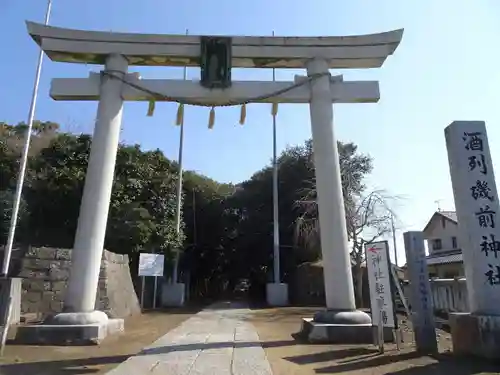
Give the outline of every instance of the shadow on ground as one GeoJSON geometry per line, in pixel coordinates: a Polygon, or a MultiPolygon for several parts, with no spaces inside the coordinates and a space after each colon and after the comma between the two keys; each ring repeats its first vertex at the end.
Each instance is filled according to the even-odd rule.
{"type": "Polygon", "coordinates": [[[298,365],[303,365],[338,360],[350,357],[357,357],[366,355],[371,356],[378,355],[378,351],[376,349],[372,349],[362,347],[358,348],[351,348],[336,350],[331,350],[323,352],[300,355],[289,357],[284,357],[283,359],[298,365]]]}
{"type": "Polygon", "coordinates": [[[272,341],[263,343],[259,342],[225,342],[203,343],[168,346],[162,346],[144,350],[137,355],[149,355],[166,354],[174,352],[190,351],[214,349],[227,348],[236,348],[259,347],[268,348],[289,346],[297,344],[295,340],[285,340],[281,341],[272,341]]]}
{"type": "MultiPolygon", "coordinates": [[[[442,354],[429,358],[414,351],[400,352],[388,352],[381,356],[375,348],[354,347],[315,353],[286,357],[282,358],[297,365],[321,364],[325,362],[336,361],[335,365],[317,368],[313,371],[317,374],[340,374],[350,372],[354,374],[361,370],[373,369],[375,374],[398,375],[427,375],[440,374],[455,375],[500,374],[500,365],[472,359],[459,359],[450,355],[442,354]],[[413,363],[411,367],[395,371],[383,371],[383,366],[417,359],[425,359],[425,363],[413,363]]],[[[41,375],[89,375],[100,371],[92,367],[120,363],[126,360],[128,356],[118,355],[88,358],[8,364],[0,366],[0,375],[11,375],[34,374],[41,375]]],[[[293,340],[282,340],[284,341],[252,342],[243,342],[239,343],[227,342],[166,346],[142,351],[137,355],[148,355],[163,354],[178,351],[202,350],[229,347],[256,347],[261,345],[265,348],[272,348],[292,346],[298,343],[293,340]]]]}
{"type": "Polygon", "coordinates": [[[166,308],[162,307],[153,309],[144,309],[141,314],[153,315],[162,314],[166,313],[172,315],[182,314],[180,315],[189,314],[195,314],[201,311],[206,306],[194,305],[188,305],[190,306],[178,307],[172,307],[166,308]]]}
{"type": "MultiPolygon", "coordinates": [[[[112,364],[118,364],[126,360],[130,356],[120,355],[116,356],[112,356],[85,358],[50,361],[43,361],[27,363],[17,363],[0,365],[0,374],[3,375],[63,375],[73,375],[92,374],[100,371],[91,367],[112,364]]],[[[290,340],[286,341],[281,341],[261,343],[259,342],[242,342],[238,343],[230,342],[224,342],[200,344],[191,344],[159,347],[143,350],[135,355],[148,355],[165,354],[175,352],[235,347],[237,348],[254,347],[260,347],[261,345],[265,348],[277,347],[295,345],[295,340],[290,340]]]]}
{"type": "Polygon", "coordinates": [[[47,361],[24,363],[4,364],[0,366],[0,375],[32,375],[75,375],[92,374],[98,372],[100,369],[93,369],[92,366],[98,366],[112,364],[118,364],[126,360],[129,356],[109,356],[105,357],[101,357],[74,359],[53,361],[47,361]]]}
{"type": "Polygon", "coordinates": [[[473,358],[457,358],[450,354],[441,354],[430,357],[420,354],[415,351],[403,352],[393,352],[380,355],[376,349],[356,348],[346,349],[282,358],[299,365],[311,364],[332,361],[337,361],[336,365],[332,365],[325,367],[319,367],[314,370],[316,374],[331,374],[356,373],[363,370],[372,369],[376,374],[395,375],[439,375],[443,374],[452,375],[469,375],[482,374],[487,375],[500,374],[500,364],[473,358]],[[395,371],[384,371],[382,366],[393,365],[398,362],[411,361],[419,359],[425,360],[426,363],[419,364],[418,361],[412,363],[409,367],[395,371]],[[430,359],[433,363],[428,363],[430,359]]]}
{"type": "Polygon", "coordinates": [[[102,374],[107,372],[131,356],[136,354],[168,332],[181,324],[200,310],[200,306],[162,309],[154,311],[147,311],[142,314],[129,317],[125,321],[125,332],[107,337],[100,345],[84,346],[16,345],[9,344],[5,349],[4,355],[0,360],[0,375],[63,375],[102,374]]]}

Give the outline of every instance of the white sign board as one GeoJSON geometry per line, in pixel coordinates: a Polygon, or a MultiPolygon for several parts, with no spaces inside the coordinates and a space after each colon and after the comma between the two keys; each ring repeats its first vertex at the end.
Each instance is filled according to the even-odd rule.
{"type": "Polygon", "coordinates": [[[394,314],[394,310],[391,289],[391,278],[388,247],[387,241],[383,241],[365,245],[366,264],[367,268],[370,296],[371,308],[373,325],[378,326],[382,317],[384,327],[388,327],[395,328],[394,314]]]}
{"type": "Polygon", "coordinates": [[[141,276],[163,276],[164,268],[164,254],[144,253],[140,254],[139,262],[138,275],[141,276]]]}

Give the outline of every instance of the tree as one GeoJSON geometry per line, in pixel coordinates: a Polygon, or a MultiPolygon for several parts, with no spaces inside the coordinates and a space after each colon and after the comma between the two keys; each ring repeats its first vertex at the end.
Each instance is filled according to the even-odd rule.
{"type": "Polygon", "coordinates": [[[353,203],[346,211],[346,219],[348,238],[351,244],[351,251],[350,253],[353,265],[353,274],[355,286],[356,300],[358,306],[362,306],[363,286],[363,271],[362,266],[365,261],[365,246],[373,243],[392,231],[393,224],[396,216],[391,204],[398,198],[391,196],[382,191],[374,191],[362,197],[357,198],[353,203]]]}
{"type": "MultiPolygon", "coordinates": [[[[17,179],[20,171],[20,160],[25,143],[26,132],[28,127],[25,123],[20,123],[16,125],[9,125],[0,121],[0,221],[0,239],[1,243],[6,243],[11,218],[17,179]]],[[[32,131],[29,151],[28,154],[28,166],[37,155],[52,142],[60,125],[52,122],[46,122],[34,121],[32,131]]],[[[27,234],[26,230],[29,217],[27,203],[23,196],[21,198],[16,233],[20,236],[27,234]]],[[[25,179],[29,184],[30,176],[30,171],[29,167],[25,175],[25,179]]]]}
{"type": "MultiPolygon", "coordinates": [[[[368,155],[357,155],[357,147],[353,144],[339,144],[339,156],[346,218],[347,234],[351,246],[350,253],[353,266],[353,273],[357,304],[362,305],[362,295],[363,275],[362,266],[364,262],[364,246],[381,238],[392,230],[392,222],[396,216],[390,204],[397,198],[386,194],[382,191],[374,191],[367,194],[363,194],[366,188],[363,182],[364,177],[372,171],[372,160],[368,155]]],[[[316,188],[315,179],[310,179],[309,187],[305,189],[303,197],[295,203],[304,210],[296,221],[296,242],[302,245],[309,257],[313,260],[317,260],[321,258],[319,221],[318,217],[316,188]]]]}
{"type": "MultiPolygon", "coordinates": [[[[269,164],[238,185],[219,183],[207,177],[191,171],[184,171],[180,236],[176,234],[176,213],[178,165],[165,157],[161,151],[143,151],[139,145],[121,145],[118,150],[105,244],[107,250],[130,255],[135,259],[139,251],[163,251],[169,260],[173,258],[173,249],[181,249],[183,253],[180,260],[181,278],[190,275],[198,294],[217,296],[229,289],[241,278],[247,278],[262,286],[271,279],[273,255],[272,168],[269,164]]],[[[58,125],[51,122],[34,122],[32,144],[23,194],[23,228],[15,240],[41,246],[72,247],[74,239],[92,139],[88,134],[77,135],[58,132],[58,125]]],[[[315,184],[312,140],[308,140],[305,144],[288,148],[279,155],[279,223],[281,251],[282,279],[286,282],[291,279],[298,264],[317,259],[320,255],[318,243],[315,207],[315,184]]],[[[14,126],[0,123],[0,196],[4,221],[9,219],[8,203],[12,200],[26,125],[22,123],[14,126]]],[[[363,178],[372,168],[371,157],[357,153],[357,147],[351,143],[339,143],[339,150],[343,190],[347,212],[355,207],[364,190],[363,178]]]]}
{"type": "MultiPolygon", "coordinates": [[[[171,247],[179,247],[178,243],[183,241],[184,237],[175,235],[176,174],[174,165],[159,151],[143,152],[138,145],[130,146],[120,145],[118,151],[113,189],[105,243],[106,249],[119,253],[132,254],[142,251],[162,251],[168,254],[171,247]]],[[[41,146],[30,155],[23,193],[27,208],[26,226],[30,229],[16,235],[16,242],[24,242],[41,246],[65,247],[69,248],[73,246],[92,138],[88,135],[77,135],[55,132],[56,126],[50,122],[35,122],[33,130],[33,144],[41,146]]],[[[14,192],[17,164],[19,157],[18,139],[26,132],[26,125],[21,123],[16,126],[3,125],[2,140],[0,151],[0,171],[2,171],[2,185],[0,191],[14,192]],[[8,179],[4,182],[3,171],[8,179]]],[[[10,211],[3,209],[4,216],[10,217],[10,211]]],[[[5,194],[5,202],[9,195],[5,194]]]]}
{"type": "Polygon", "coordinates": [[[17,242],[25,242],[33,245],[69,248],[73,246],[85,176],[91,142],[91,137],[87,135],[75,136],[63,133],[54,138],[51,144],[30,160],[23,193],[29,208],[28,226],[29,231],[26,237],[16,236],[17,242]]]}
{"type": "MultiPolygon", "coordinates": [[[[231,274],[250,278],[254,284],[263,285],[272,279],[273,245],[273,216],[272,166],[268,165],[253,175],[250,179],[239,184],[234,194],[228,199],[237,219],[237,234],[233,247],[238,252],[235,261],[231,263],[231,274]]],[[[308,140],[302,145],[286,148],[278,158],[279,194],[279,220],[282,279],[286,282],[293,282],[297,266],[302,263],[318,259],[319,247],[297,235],[297,220],[303,219],[309,223],[308,202],[315,202],[315,177],[312,140],[308,140]]],[[[371,158],[357,153],[356,145],[339,143],[339,152],[341,156],[341,167],[345,190],[347,197],[363,189],[362,177],[371,170],[371,158]]],[[[265,289],[261,289],[260,294],[264,293],[265,289]]]]}
{"type": "MultiPolygon", "coordinates": [[[[371,157],[357,153],[357,146],[352,143],[344,144],[338,141],[339,160],[345,209],[346,213],[351,212],[355,209],[356,203],[363,192],[366,188],[363,181],[365,176],[371,172],[373,167],[371,157]]],[[[317,260],[321,257],[317,201],[316,183],[314,175],[311,175],[307,181],[307,186],[302,190],[300,198],[294,203],[301,211],[295,223],[295,242],[303,247],[311,260],[317,260]]],[[[309,152],[309,156],[312,164],[312,148],[308,144],[309,152]]]]}
{"type": "MultiPolygon", "coordinates": [[[[51,142],[56,136],[59,128],[59,124],[48,121],[44,122],[40,121],[33,121],[29,151],[28,155],[31,156],[39,154],[43,149],[49,146],[51,142]]],[[[26,133],[28,129],[28,125],[23,122],[13,126],[0,122],[0,138],[7,146],[10,152],[16,156],[20,156],[25,145],[26,133]]]]}
{"type": "Polygon", "coordinates": [[[109,222],[110,226],[107,236],[106,246],[116,252],[125,253],[144,251],[164,252],[168,257],[172,249],[180,248],[184,238],[182,223],[180,236],[177,236],[175,224],[176,216],[176,183],[178,176],[173,165],[159,150],[146,152],[142,152],[139,145],[129,146],[122,145],[118,151],[114,185],[111,204],[109,222]]]}
{"type": "MultiPolygon", "coordinates": [[[[14,200],[14,190],[4,190],[0,192],[0,241],[2,241],[2,244],[6,242],[8,236],[8,232],[10,228],[10,223],[12,212],[14,200]]],[[[28,208],[24,199],[21,199],[19,207],[18,218],[18,223],[16,232],[22,235],[26,229],[25,227],[26,219],[29,214],[27,210],[28,208]]]]}
{"type": "Polygon", "coordinates": [[[185,224],[186,238],[184,252],[180,262],[180,270],[184,277],[191,276],[194,293],[201,297],[212,296],[216,297],[221,294],[223,281],[231,278],[233,274],[231,265],[234,265],[235,243],[237,232],[238,219],[231,207],[231,197],[236,188],[230,184],[221,184],[207,177],[191,171],[185,171],[183,175],[184,182],[183,187],[184,198],[183,203],[183,220],[185,224]]]}

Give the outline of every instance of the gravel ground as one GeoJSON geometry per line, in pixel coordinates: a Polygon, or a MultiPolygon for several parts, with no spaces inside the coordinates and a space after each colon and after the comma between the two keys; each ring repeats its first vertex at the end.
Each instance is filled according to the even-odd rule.
{"type": "MultiPolygon", "coordinates": [[[[471,359],[457,359],[450,353],[451,343],[449,334],[443,331],[438,331],[440,354],[434,357],[416,355],[414,350],[411,327],[405,323],[404,342],[401,351],[397,351],[394,344],[386,344],[386,354],[379,355],[376,347],[372,346],[313,345],[296,341],[290,336],[299,330],[302,317],[311,317],[318,308],[289,308],[274,309],[254,309],[249,321],[254,325],[260,337],[262,344],[275,375],[351,374],[368,375],[396,374],[401,375],[485,375],[500,374],[500,365],[493,364],[471,359]]],[[[193,315],[197,310],[168,310],[152,312],[130,318],[126,322],[126,333],[108,338],[99,346],[76,347],[8,345],[3,358],[0,359],[0,375],[72,375],[103,374],[139,351],[193,315]]]]}
{"type": "Polygon", "coordinates": [[[32,346],[11,344],[6,347],[3,358],[0,359],[0,375],[69,375],[104,374],[160,337],[192,316],[199,309],[179,309],[175,310],[158,310],[131,317],[125,321],[125,332],[122,334],[110,336],[99,345],[95,346],[32,346]]]}
{"type": "Polygon", "coordinates": [[[399,352],[393,344],[386,344],[386,353],[380,356],[376,347],[372,345],[363,346],[315,345],[300,343],[292,339],[291,334],[300,331],[301,318],[312,316],[317,309],[305,308],[255,309],[251,321],[257,330],[273,370],[274,375],[306,375],[319,374],[380,375],[384,374],[405,375],[433,375],[437,374],[456,375],[467,375],[480,374],[485,375],[500,374],[500,366],[473,359],[459,359],[452,356],[450,335],[443,331],[438,331],[438,335],[440,354],[434,357],[416,355],[412,341],[412,331],[408,323],[404,324],[404,344],[399,352]]]}

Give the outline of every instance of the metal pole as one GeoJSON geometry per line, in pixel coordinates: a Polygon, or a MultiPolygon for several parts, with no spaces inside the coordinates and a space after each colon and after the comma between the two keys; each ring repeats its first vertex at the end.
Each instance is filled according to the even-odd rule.
{"type": "Polygon", "coordinates": [[[157,291],[158,281],[158,277],[156,276],[154,276],[154,284],[153,297],[152,308],[155,309],[156,309],[157,291]]]}
{"type": "Polygon", "coordinates": [[[0,357],[3,357],[5,347],[7,338],[8,336],[8,331],[10,327],[11,318],[12,312],[12,298],[11,295],[8,299],[7,304],[7,309],[4,322],[0,323],[3,324],[3,329],[1,333],[0,340],[0,357]]]}
{"type": "Polygon", "coordinates": [[[394,255],[394,261],[396,266],[398,267],[398,258],[397,249],[396,232],[394,222],[394,217],[392,213],[391,214],[391,219],[392,235],[393,239],[394,255]]]}
{"type": "MultiPolygon", "coordinates": [[[[180,231],[182,198],[183,171],[182,160],[183,162],[183,154],[184,132],[184,117],[183,115],[180,126],[179,149],[178,159],[179,171],[179,175],[177,183],[177,191],[176,214],[176,235],[178,239],[180,235],[180,231]]],[[[180,257],[180,249],[176,249],[176,253],[174,265],[172,282],[175,284],[178,282],[178,269],[180,257]]],[[[183,74],[183,79],[186,80],[187,78],[187,67],[184,67],[183,74]]],[[[186,35],[188,35],[188,30],[186,30],[186,35]]]]}
{"type": "Polygon", "coordinates": [[[193,214],[193,243],[196,247],[197,241],[197,234],[196,215],[196,202],[195,191],[193,187],[192,192],[192,196],[193,214]]]}
{"type": "MultiPolygon", "coordinates": [[[[18,177],[9,230],[7,242],[5,250],[1,274],[6,277],[8,273],[12,252],[19,211],[20,203],[25,176],[29,149],[38,93],[39,83],[40,79],[44,53],[40,47],[37,65],[35,79],[29,112],[28,121],[24,146],[20,164],[19,176],[18,177]]],[[[48,25],[50,18],[52,4],[52,0],[48,0],[47,5],[44,24],[48,25]]]]}
{"type": "Polygon", "coordinates": [[[140,301],[141,309],[144,310],[144,304],[145,286],[145,277],[143,276],[141,276],[142,281],[141,284],[141,296],[140,301]]]}
{"type": "MultiPolygon", "coordinates": [[[[277,133],[276,114],[273,110],[273,238],[274,280],[275,283],[280,283],[281,279],[280,270],[280,252],[279,229],[279,216],[278,193],[278,173],[277,150],[277,133]]],[[[273,67],[273,83],[276,78],[275,74],[275,70],[273,67]]],[[[274,30],[273,35],[274,37],[274,30]]]]}
{"type": "Polygon", "coordinates": [[[384,353],[384,342],[385,340],[384,333],[383,312],[382,304],[379,300],[379,319],[377,328],[378,338],[379,349],[379,353],[382,354],[384,353]]]}

